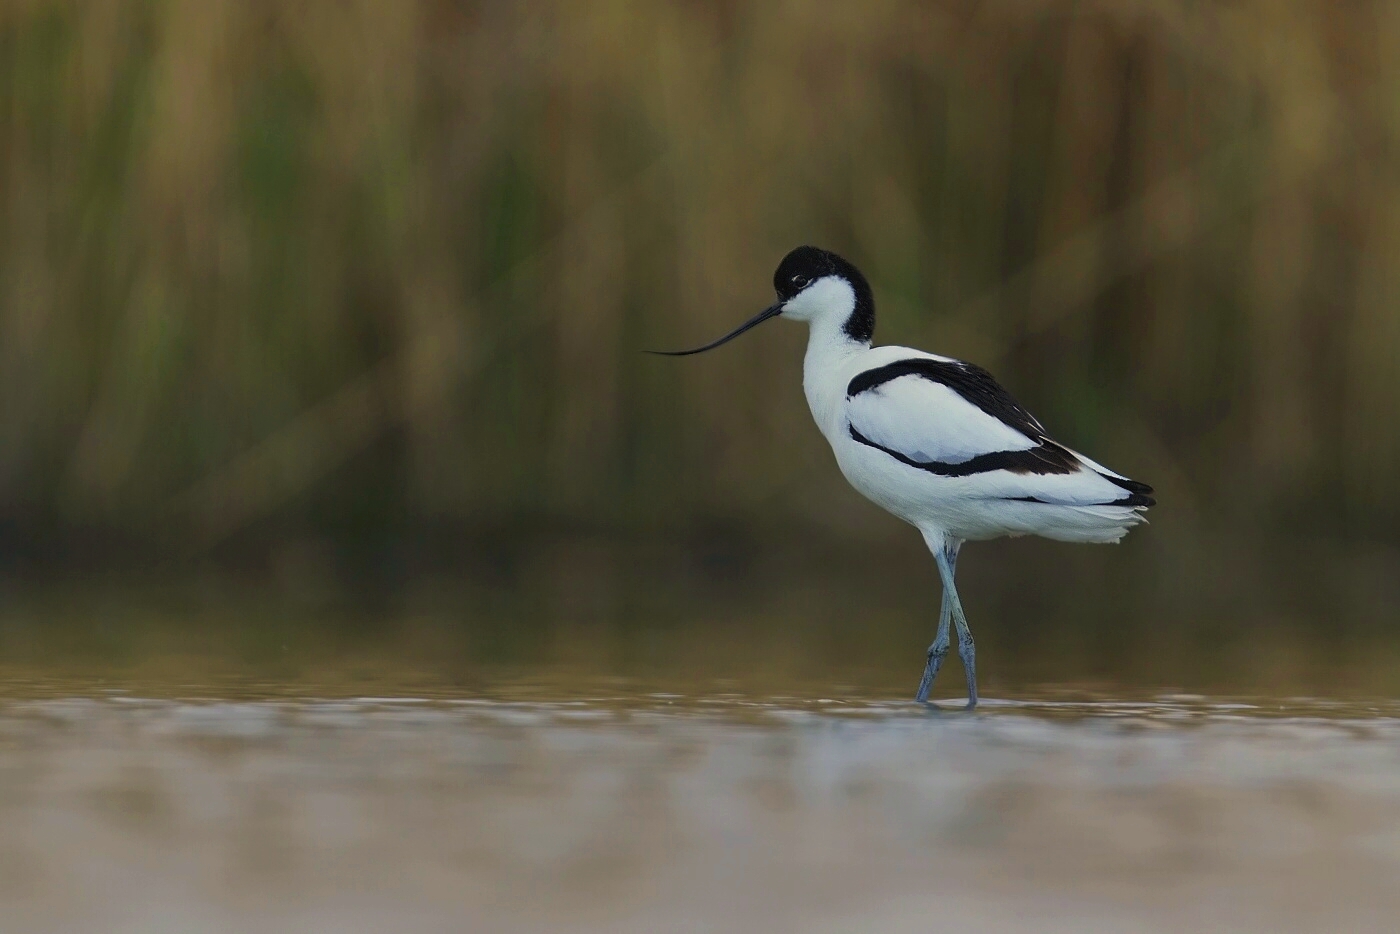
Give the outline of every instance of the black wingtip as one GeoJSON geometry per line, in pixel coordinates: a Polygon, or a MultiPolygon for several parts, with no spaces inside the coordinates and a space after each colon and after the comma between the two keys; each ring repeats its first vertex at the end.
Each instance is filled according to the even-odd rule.
{"type": "Polygon", "coordinates": [[[1155,492],[1153,487],[1145,483],[1105,473],[1100,473],[1101,476],[1130,493],[1141,495],[1148,498],[1155,492]]]}
{"type": "Polygon", "coordinates": [[[1151,495],[1154,491],[1153,487],[1145,483],[1105,473],[1100,472],[1099,475],[1126,491],[1129,495],[1113,502],[1108,505],[1148,508],[1156,505],[1156,499],[1151,495]]]}

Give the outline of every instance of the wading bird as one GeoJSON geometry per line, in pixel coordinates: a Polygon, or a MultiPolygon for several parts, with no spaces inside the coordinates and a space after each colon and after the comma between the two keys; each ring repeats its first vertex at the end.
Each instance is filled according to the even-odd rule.
{"type": "Polygon", "coordinates": [[[954,582],[957,556],[963,542],[1029,534],[1070,542],[1117,543],[1154,503],[1151,486],[1124,477],[1057,442],[986,370],[965,362],[900,346],[872,346],[876,310],[870,285],[855,266],[830,251],[802,245],[784,257],[773,277],[778,301],[725,336],[693,350],[655,352],[671,356],[692,355],[718,347],[770,318],[781,317],[809,324],[803,388],[815,421],[831,447],[844,477],[865,497],[919,529],[936,561],[944,589],[939,622],[915,696],[923,704],[950,646],[949,625],[956,626],[971,708],[977,704],[975,647],[954,582]]]}

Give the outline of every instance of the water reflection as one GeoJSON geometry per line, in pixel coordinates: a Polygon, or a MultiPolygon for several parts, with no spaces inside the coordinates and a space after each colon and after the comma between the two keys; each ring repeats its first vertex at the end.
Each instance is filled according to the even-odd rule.
{"type": "Polygon", "coordinates": [[[966,923],[979,930],[1387,930],[1400,898],[1400,703],[1071,695],[989,701],[978,714],[936,713],[878,696],[785,698],[622,691],[544,701],[526,684],[496,697],[192,700],[116,695],[0,701],[0,914],[6,931],[405,930],[635,931],[688,930],[914,931],[966,923]]]}

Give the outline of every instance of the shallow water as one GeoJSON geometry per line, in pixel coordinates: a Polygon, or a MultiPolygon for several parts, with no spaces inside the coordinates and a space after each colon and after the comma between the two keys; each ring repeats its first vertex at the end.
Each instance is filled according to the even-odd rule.
{"type": "Polygon", "coordinates": [[[643,693],[618,686],[566,700],[536,687],[456,698],[145,698],[126,693],[64,698],[58,689],[0,700],[0,928],[6,931],[925,931],[963,927],[977,931],[1392,930],[1400,902],[1400,704],[1164,696],[1123,701],[1084,694],[988,701],[975,715],[871,697],[787,698],[643,693]]]}

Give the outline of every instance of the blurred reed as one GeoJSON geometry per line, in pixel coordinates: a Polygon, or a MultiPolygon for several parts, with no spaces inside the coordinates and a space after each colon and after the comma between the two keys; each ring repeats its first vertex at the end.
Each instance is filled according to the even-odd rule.
{"type": "Polygon", "coordinates": [[[1179,557],[1212,528],[1255,541],[1291,535],[1394,540],[1400,518],[1400,12],[1393,4],[1318,0],[785,3],[595,2],[9,0],[0,10],[0,511],[11,551],[40,535],[102,530],[184,552],[271,527],[375,540],[419,523],[530,523],[647,532],[709,524],[840,526],[843,535],[880,539],[896,528],[846,490],[802,407],[798,330],[774,324],[705,361],[658,361],[636,351],[707,339],[766,304],[771,269],[788,247],[810,241],[848,253],[875,281],[882,339],[964,356],[991,368],[1060,436],[1162,491],[1158,532],[1179,557]]]}

